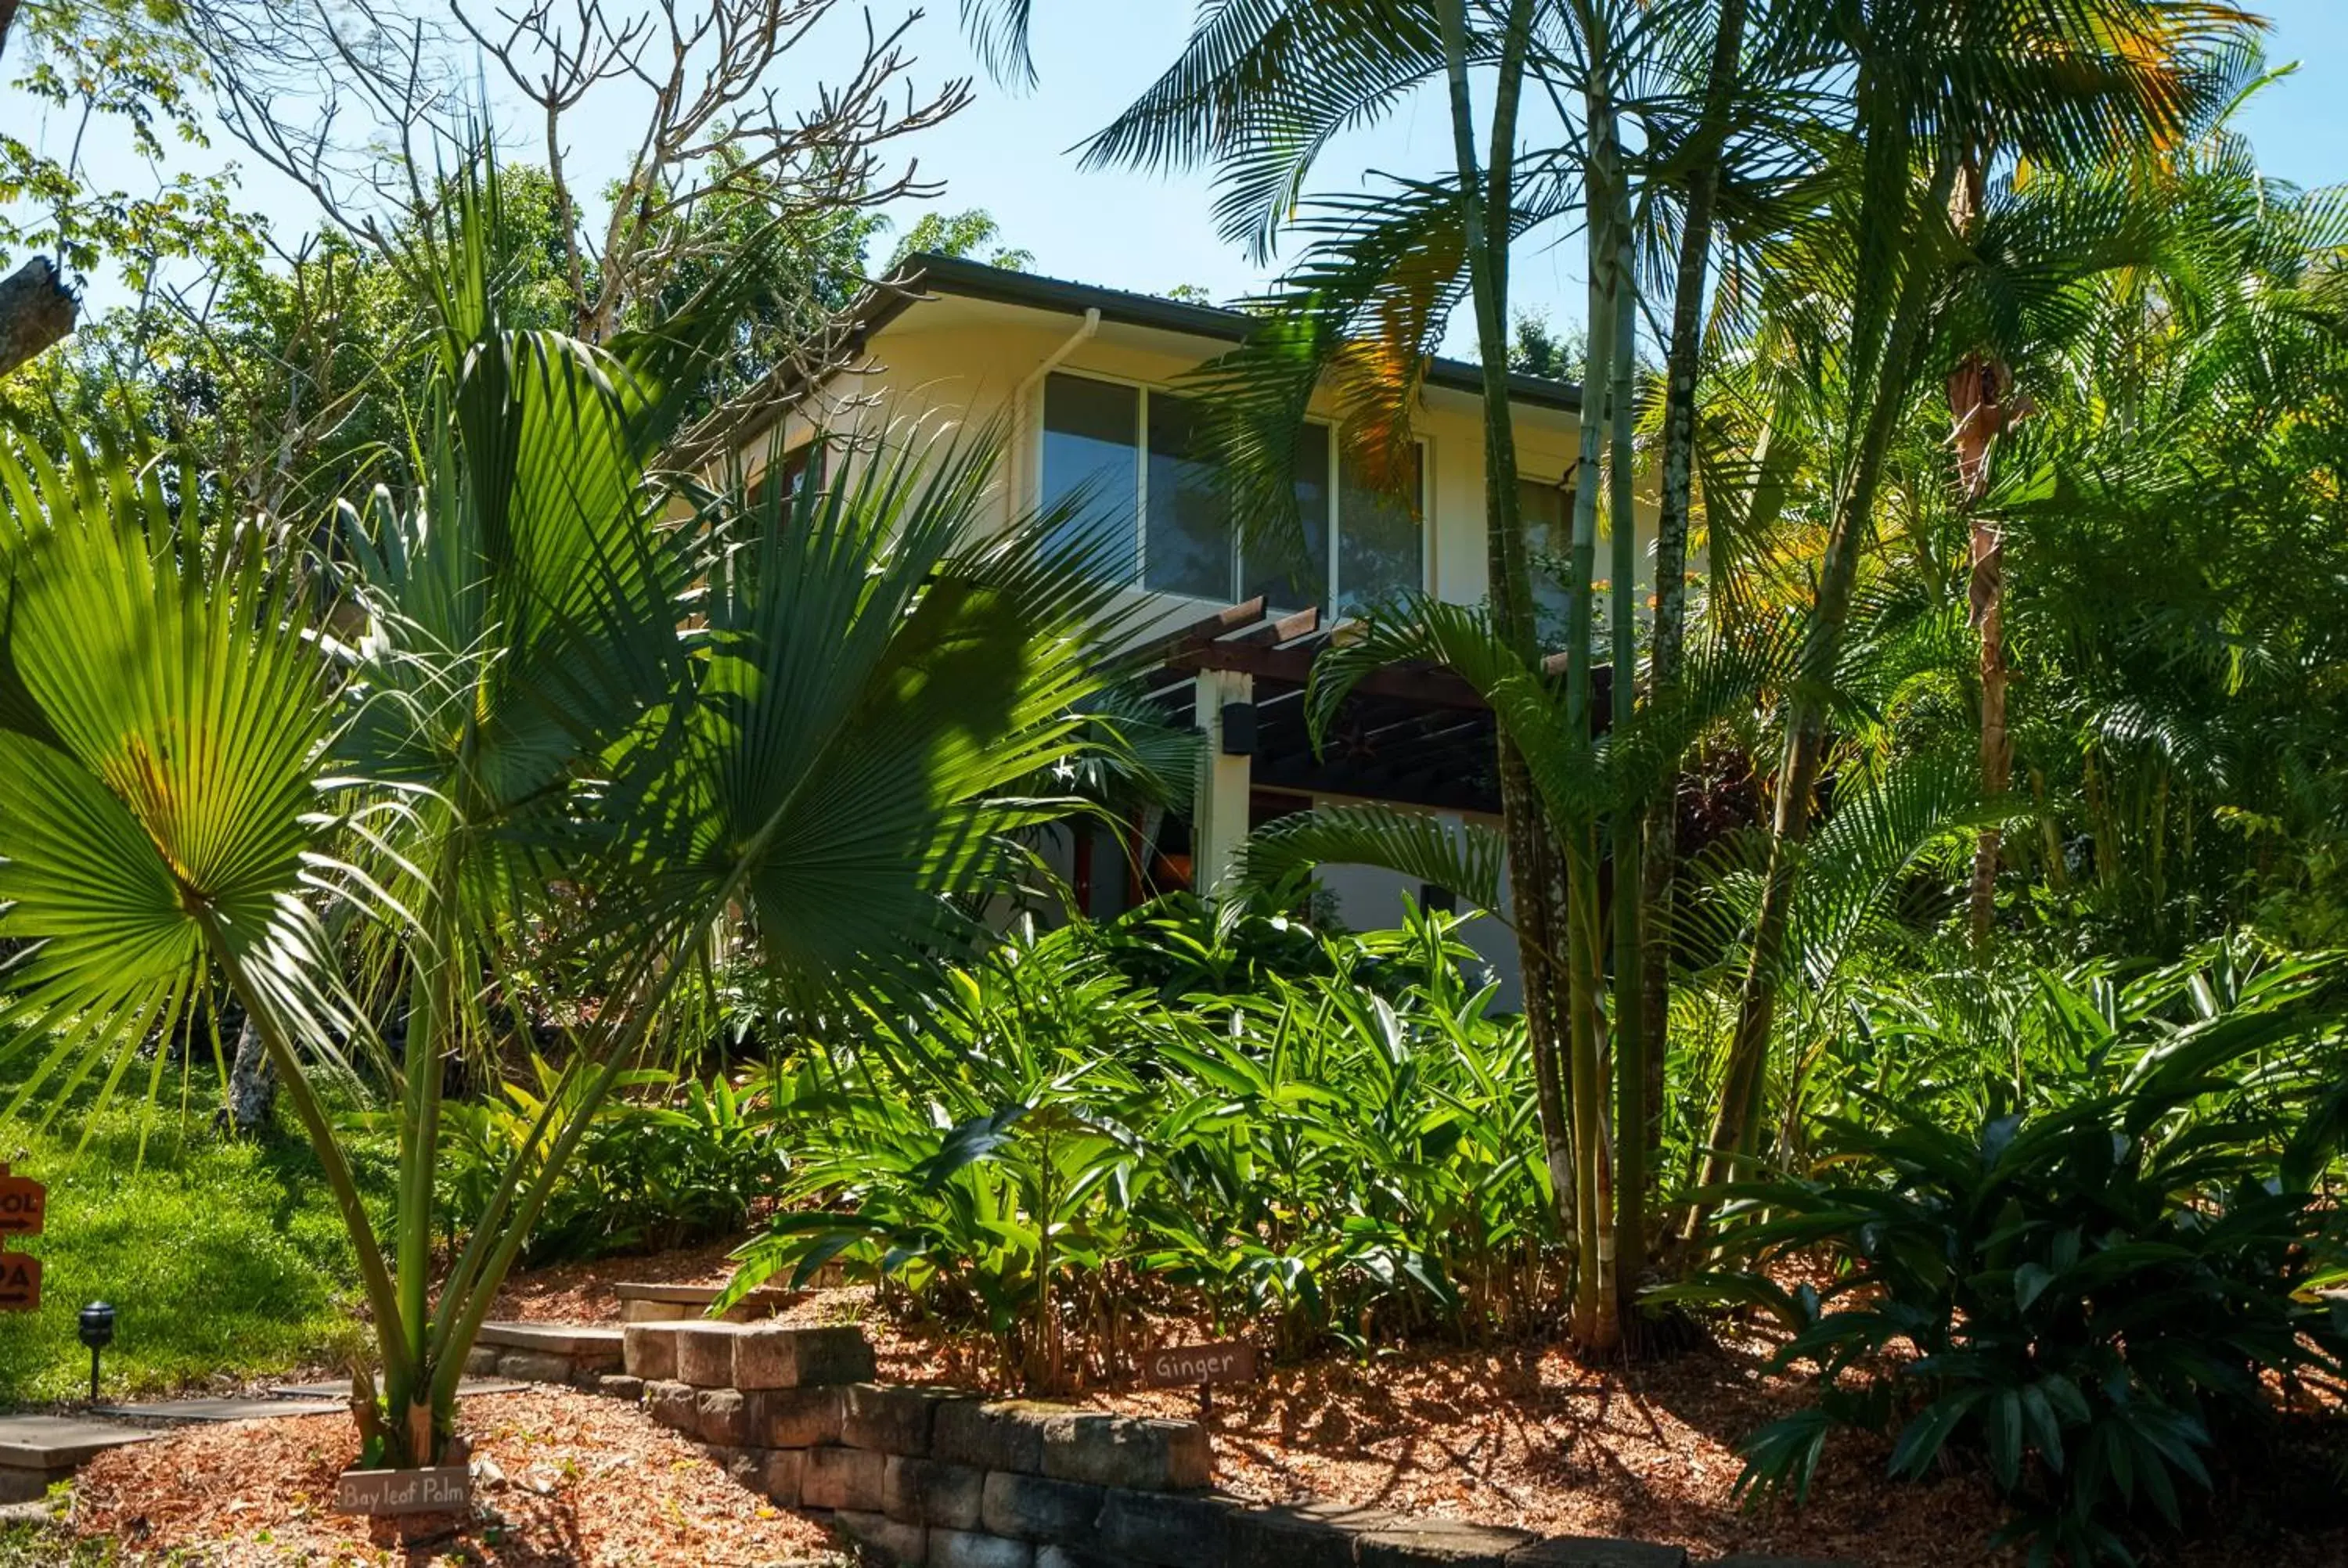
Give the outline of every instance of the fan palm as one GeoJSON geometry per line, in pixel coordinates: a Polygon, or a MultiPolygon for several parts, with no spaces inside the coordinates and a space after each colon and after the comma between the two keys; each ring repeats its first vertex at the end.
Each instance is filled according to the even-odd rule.
{"type": "Polygon", "coordinates": [[[761,503],[661,478],[654,463],[733,316],[722,284],[658,330],[595,344],[503,324],[494,269],[496,180],[466,189],[452,232],[426,257],[443,326],[426,492],[405,509],[382,496],[345,516],[349,610],[314,624],[251,535],[201,536],[156,482],[111,461],[61,469],[31,454],[5,462],[6,610],[0,634],[0,932],[35,943],[13,975],[14,1049],[36,1055],[27,1091],[115,1083],[215,978],[253,1018],[348,1225],[381,1357],[382,1397],[363,1399],[370,1453],[393,1465],[429,1464],[445,1450],[467,1349],[592,1113],[633,1064],[672,1041],[671,1006],[724,942],[808,985],[836,982],[956,938],[958,894],[992,873],[1004,831],[1034,815],[1007,791],[1075,749],[1105,592],[1082,558],[1045,552],[1033,528],[983,538],[978,527],[993,453],[984,441],[926,463],[891,449],[864,453],[844,478],[761,503]],[[559,977],[573,995],[550,1020],[562,1039],[556,1082],[435,1293],[431,1248],[444,1062],[489,1046],[530,972],[559,977]],[[396,1096],[400,1166],[387,1236],[371,1220],[335,1135],[335,1085],[376,1068],[396,1096]],[[385,1053],[345,977],[350,948],[398,951],[407,1018],[403,1051],[385,1053]],[[355,944],[330,938],[327,915],[358,927],[355,944]]]}

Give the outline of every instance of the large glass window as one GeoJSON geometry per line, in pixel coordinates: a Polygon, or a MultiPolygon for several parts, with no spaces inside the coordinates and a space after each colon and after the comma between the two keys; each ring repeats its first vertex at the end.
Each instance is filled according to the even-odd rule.
{"type": "Polygon", "coordinates": [[[1545,647],[1562,647],[1568,610],[1566,584],[1570,563],[1570,554],[1574,491],[1569,483],[1520,478],[1518,488],[1521,523],[1527,547],[1533,600],[1545,647]]]}
{"type": "Polygon", "coordinates": [[[1420,447],[1412,446],[1408,459],[1409,473],[1397,477],[1381,476],[1377,483],[1350,451],[1340,457],[1338,484],[1339,542],[1334,604],[1341,611],[1401,589],[1417,589],[1425,580],[1421,496],[1423,478],[1420,447]]]}
{"type": "Polygon", "coordinates": [[[1261,538],[1243,548],[1241,600],[1262,595],[1270,611],[1289,612],[1323,603],[1327,597],[1330,569],[1329,542],[1332,496],[1330,479],[1332,433],[1327,425],[1309,423],[1299,431],[1296,483],[1297,509],[1302,525],[1301,535],[1285,538],[1261,538]]]}
{"type": "Polygon", "coordinates": [[[1234,536],[1211,466],[1195,454],[1195,411],[1173,394],[1055,372],[1044,386],[1039,502],[1045,509],[1072,506],[1072,516],[1056,525],[1056,543],[1076,536],[1097,540],[1106,569],[1153,590],[1229,603],[1262,593],[1271,610],[1286,611],[1318,604],[1352,605],[1423,581],[1423,449],[1415,449],[1404,498],[1376,486],[1337,454],[1339,444],[1327,425],[1309,422],[1299,433],[1296,499],[1303,528],[1299,539],[1259,541],[1243,552],[1234,536]]]}
{"type": "Polygon", "coordinates": [[[1045,388],[1040,506],[1048,514],[1066,507],[1068,511],[1055,523],[1050,543],[1059,547],[1081,538],[1097,549],[1104,570],[1129,576],[1136,558],[1138,462],[1137,436],[1141,395],[1137,388],[1091,379],[1054,374],[1045,388]]]}
{"type": "Polygon", "coordinates": [[[1192,455],[1193,416],[1190,405],[1178,397],[1155,392],[1147,398],[1148,462],[1145,477],[1144,583],[1148,589],[1205,599],[1223,598],[1230,593],[1233,572],[1233,541],[1215,481],[1213,466],[1192,455]]]}

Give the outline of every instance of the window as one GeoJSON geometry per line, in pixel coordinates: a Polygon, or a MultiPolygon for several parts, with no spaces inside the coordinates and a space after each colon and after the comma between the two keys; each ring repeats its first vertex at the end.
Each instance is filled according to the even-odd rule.
{"type": "Polygon", "coordinates": [[[1148,463],[1144,483],[1146,504],[1143,579],[1146,588],[1208,599],[1229,596],[1233,570],[1231,530],[1225,525],[1211,466],[1191,456],[1194,416],[1189,404],[1161,393],[1147,397],[1148,463]]]}
{"type": "Polygon", "coordinates": [[[1518,487],[1520,518],[1527,548],[1533,602],[1544,646],[1562,646],[1567,622],[1569,596],[1565,586],[1569,574],[1574,490],[1569,483],[1520,478],[1518,487]]]}
{"type": "Polygon", "coordinates": [[[1097,549],[1105,570],[1130,572],[1137,541],[1136,489],[1138,468],[1136,440],[1140,398],[1134,387],[1055,374],[1048,380],[1045,394],[1040,507],[1048,514],[1065,507],[1066,513],[1054,523],[1050,541],[1056,548],[1083,541],[1097,549]]]}
{"type": "Polygon", "coordinates": [[[747,487],[745,498],[751,516],[761,516],[769,506],[778,507],[780,514],[788,515],[795,503],[796,494],[802,483],[810,479],[819,489],[828,482],[829,458],[824,442],[817,437],[772,458],[747,487]]]}
{"type": "Polygon", "coordinates": [[[1424,447],[1415,450],[1409,482],[1418,492],[1408,503],[1380,491],[1340,450],[1329,425],[1309,422],[1300,432],[1296,495],[1302,538],[1241,548],[1222,505],[1211,465],[1194,454],[1195,411],[1176,395],[1056,372],[1045,382],[1038,502],[1046,511],[1067,505],[1072,515],[1057,525],[1056,543],[1081,538],[1097,541],[1107,568],[1149,589],[1222,603],[1262,594],[1271,609],[1286,611],[1322,603],[1344,608],[1424,581],[1424,447]]]}
{"type": "Polygon", "coordinates": [[[1386,477],[1387,484],[1376,484],[1350,452],[1339,463],[1338,508],[1341,520],[1334,604],[1343,610],[1399,589],[1418,588],[1423,580],[1423,449],[1413,446],[1407,476],[1386,477]],[[1407,501],[1392,494],[1395,487],[1406,487],[1412,494],[1407,501]]]}
{"type": "Polygon", "coordinates": [[[1262,594],[1269,610],[1284,613],[1320,604],[1327,598],[1331,567],[1329,539],[1332,502],[1330,485],[1332,431],[1324,425],[1308,424],[1300,430],[1296,485],[1297,507],[1302,525],[1301,538],[1260,539],[1243,549],[1241,600],[1262,594]]]}

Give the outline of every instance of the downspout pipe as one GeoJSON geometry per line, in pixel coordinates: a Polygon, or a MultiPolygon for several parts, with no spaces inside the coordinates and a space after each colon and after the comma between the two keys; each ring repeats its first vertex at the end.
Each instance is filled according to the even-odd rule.
{"type": "Polygon", "coordinates": [[[1101,312],[1097,306],[1086,309],[1082,323],[1017,385],[1012,399],[1014,446],[1009,467],[1014,482],[1006,501],[1006,527],[1025,505],[1027,452],[1029,444],[1025,434],[1028,398],[1045,378],[1082,344],[1095,336],[1101,323],[1101,312]]]}

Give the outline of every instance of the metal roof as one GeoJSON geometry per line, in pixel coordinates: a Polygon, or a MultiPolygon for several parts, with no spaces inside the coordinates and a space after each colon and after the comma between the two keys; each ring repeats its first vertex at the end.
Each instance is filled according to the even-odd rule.
{"type": "MultiPolygon", "coordinates": [[[[1106,321],[1238,343],[1263,322],[1262,317],[1241,312],[989,266],[960,258],[919,251],[906,259],[904,282],[870,292],[859,309],[860,328],[870,333],[920,300],[923,291],[1076,315],[1096,308],[1106,321]]],[[[1581,406],[1581,388],[1571,383],[1512,371],[1508,377],[1510,401],[1578,413],[1581,406]]],[[[1427,383],[1481,398],[1484,390],[1483,369],[1471,362],[1437,356],[1428,363],[1427,383]]]]}

